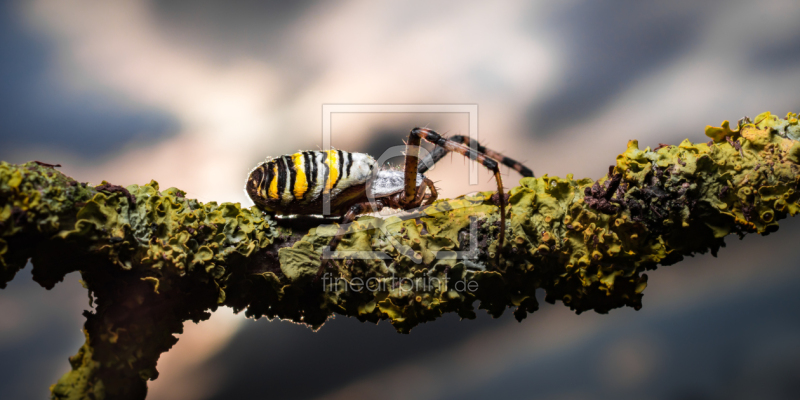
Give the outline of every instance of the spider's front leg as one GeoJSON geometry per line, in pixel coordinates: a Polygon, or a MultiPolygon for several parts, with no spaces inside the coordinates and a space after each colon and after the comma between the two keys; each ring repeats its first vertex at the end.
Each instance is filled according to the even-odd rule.
{"type": "Polygon", "coordinates": [[[501,228],[498,240],[498,248],[496,256],[499,264],[500,253],[504,243],[506,220],[505,214],[506,200],[503,189],[502,179],[497,161],[483,153],[472,149],[463,144],[443,137],[431,129],[423,128],[413,128],[410,133],[406,153],[404,182],[405,204],[412,204],[417,196],[416,180],[419,161],[419,148],[422,138],[447,152],[456,152],[478,162],[488,169],[493,172],[498,189],[501,228]]]}
{"type": "MultiPolygon", "coordinates": [[[[449,140],[461,143],[470,148],[477,149],[478,153],[482,153],[516,171],[524,177],[535,177],[532,170],[520,162],[505,156],[500,153],[485,147],[478,142],[472,140],[469,136],[456,135],[448,138],[449,140]]],[[[442,159],[448,152],[445,148],[436,147],[433,152],[420,163],[418,173],[423,174],[436,163],[442,159]]]]}

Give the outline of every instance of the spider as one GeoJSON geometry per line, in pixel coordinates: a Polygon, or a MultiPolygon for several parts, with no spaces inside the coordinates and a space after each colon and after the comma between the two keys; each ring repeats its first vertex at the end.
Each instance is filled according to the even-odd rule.
{"type": "MultiPolygon", "coordinates": [[[[324,198],[328,196],[331,216],[341,217],[339,229],[328,245],[333,252],[346,233],[348,224],[361,214],[379,211],[385,207],[407,210],[415,209],[433,203],[438,195],[432,181],[422,174],[449,152],[456,152],[480,163],[493,173],[497,184],[500,207],[501,228],[499,236],[499,247],[503,247],[505,232],[505,209],[506,203],[498,161],[526,177],[533,176],[533,172],[518,162],[486,148],[475,141],[473,148],[470,137],[457,136],[447,139],[428,128],[413,128],[410,133],[406,149],[404,170],[381,169],[371,155],[360,153],[351,153],[340,150],[314,151],[304,151],[267,160],[257,166],[250,172],[245,189],[248,195],[260,209],[269,213],[281,215],[322,215],[324,198]],[[419,147],[423,138],[437,147],[423,162],[419,162],[419,147]]],[[[328,260],[323,258],[318,276],[327,268],[328,260]]]]}

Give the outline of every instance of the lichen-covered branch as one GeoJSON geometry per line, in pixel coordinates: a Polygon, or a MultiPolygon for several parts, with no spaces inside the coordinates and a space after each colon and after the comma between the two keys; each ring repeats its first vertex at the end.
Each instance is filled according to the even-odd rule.
{"type": "Polygon", "coordinates": [[[499,211],[492,193],[441,201],[415,214],[386,218],[360,217],[337,250],[348,258],[339,262],[339,272],[315,281],[321,253],[337,228],[307,219],[276,219],[238,204],[199,203],[175,188],[161,190],[156,182],[124,188],[106,183],[96,186],[77,182],[44,163],[0,164],[0,289],[31,259],[34,279],[48,289],[76,270],[96,302],[93,312],[86,312],[86,343],[71,360],[72,369],[50,388],[54,399],[108,398],[141,399],[146,396],[146,380],[157,378],[157,358],[174,344],[185,320],[203,321],[219,306],[229,306],[252,317],[282,318],[319,327],[334,313],[374,322],[388,319],[400,333],[452,311],[464,318],[475,318],[475,305],[497,317],[510,307],[519,321],[539,307],[534,291],[544,288],[547,302],[561,301],[577,312],[592,310],[603,313],[620,306],[639,308],[647,279],[644,271],[679,261],[686,255],[719,251],[727,234],[768,233],[778,230],[777,220],[799,212],[800,130],[796,113],[782,119],[766,112],[731,129],[727,121],[719,128],[706,128],[710,143],[691,143],[641,150],[634,140],[601,180],[547,177],[526,178],[510,191],[506,246],[498,249],[499,211]]]}

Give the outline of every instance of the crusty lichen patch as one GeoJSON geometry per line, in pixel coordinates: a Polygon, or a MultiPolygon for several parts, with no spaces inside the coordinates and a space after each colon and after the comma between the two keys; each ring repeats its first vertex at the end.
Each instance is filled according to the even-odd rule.
{"type": "MultiPolygon", "coordinates": [[[[605,177],[598,181],[550,177],[526,178],[510,191],[507,240],[499,266],[494,263],[498,225],[497,209],[487,192],[471,198],[438,201],[418,218],[377,221],[370,217],[361,218],[353,227],[356,231],[338,247],[342,253],[376,250],[389,257],[357,258],[340,261],[340,272],[348,290],[323,290],[324,306],[337,312],[373,321],[388,318],[400,332],[452,310],[467,318],[473,317],[473,302],[497,316],[509,307],[516,307],[515,315],[520,319],[537,308],[535,289],[544,288],[549,302],[560,300],[578,312],[592,309],[601,312],[625,305],[639,308],[647,280],[646,270],[680,261],[685,255],[718,251],[726,235],[753,232],[767,234],[777,229],[777,221],[798,211],[797,177],[799,149],[797,115],[789,114],[785,120],[766,113],[731,129],[729,122],[706,130],[712,142],[695,144],[687,140],[676,146],[640,149],[637,142],[632,140],[605,177]],[[456,259],[457,250],[468,255],[469,243],[464,236],[474,239],[480,250],[471,254],[474,258],[456,259]],[[373,284],[378,289],[353,292],[352,279],[373,284]],[[475,282],[476,291],[458,290],[456,283],[475,282]],[[446,283],[440,286],[423,284],[432,280],[446,283]],[[404,282],[409,290],[396,285],[404,282]],[[371,224],[371,230],[358,224],[371,224]]],[[[298,260],[280,265],[290,279],[304,280],[316,272],[316,258],[328,240],[312,231],[293,247],[281,249],[281,261],[298,260]]]]}
{"type": "Polygon", "coordinates": [[[640,307],[648,270],[680,261],[685,255],[718,251],[728,234],[774,233],[780,219],[799,212],[800,129],[796,113],[781,118],[765,112],[754,119],[705,129],[711,141],[641,149],[633,140],[600,180],[548,177],[526,178],[509,191],[505,245],[498,249],[499,211],[492,193],[439,201],[419,212],[384,219],[368,216],[358,218],[338,248],[337,269],[315,280],[322,253],[338,226],[289,220],[277,221],[255,209],[228,203],[200,203],[174,188],[161,191],[156,183],[124,188],[106,183],[96,186],[78,183],[44,164],[0,165],[0,285],[4,286],[30,258],[34,265],[34,280],[49,288],[71,271],[80,271],[87,287],[97,299],[95,312],[87,316],[87,343],[68,374],[52,389],[55,398],[70,398],[65,389],[94,387],[94,396],[143,398],[144,379],[155,379],[157,356],[171,347],[185,320],[202,320],[220,304],[252,316],[287,319],[319,328],[334,312],[367,321],[389,320],[400,333],[452,311],[464,318],[474,318],[476,306],[498,316],[511,307],[519,320],[539,308],[534,292],[543,288],[548,302],[559,300],[574,310],[605,312],[620,306],[640,307]]]}
{"type": "Polygon", "coordinates": [[[124,398],[123,393],[141,394],[147,392],[143,380],[157,377],[155,366],[159,355],[170,348],[176,340],[172,334],[181,332],[183,321],[204,319],[225,300],[225,289],[231,276],[244,276],[254,254],[272,245],[279,232],[273,221],[255,208],[243,208],[238,204],[209,202],[205,204],[186,198],[182,191],[172,188],[160,192],[157,182],[124,188],[106,183],[95,187],[74,181],[50,167],[32,163],[17,166],[0,162],[0,286],[4,286],[29,259],[34,263],[34,279],[49,289],[71,271],[80,271],[85,285],[96,299],[95,312],[87,315],[87,343],[69,372],[52,389],[54,398],[85,398],[91,388],[94,397],[124,398]]]}

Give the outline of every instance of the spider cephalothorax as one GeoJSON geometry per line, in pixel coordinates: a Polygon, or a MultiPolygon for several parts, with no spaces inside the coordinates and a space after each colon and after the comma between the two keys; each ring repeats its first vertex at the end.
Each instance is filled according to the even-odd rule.
{"type": "MultiPolygon", "coordinates": [[[[350,153],[342,150],[308,151],[283,156],[265,161],[252,170],[246,183],[246,192],[259,208],[270,213],[282,215],[323,215],[324,201],[329,201],[329,216],[342,217],[340,228],[329,244],[332,252],[346,233],[346,226],[360,214],[379,211],[385,207],[407,210],[430,204],[437,199],[437,193],[432,181],[422,174],[448,152],[456,152],[480,163],[493,172],[498,188],[501,223],[502,228],[498,240],[502,248],[505,232],[505,201],[498,161],[518,171],[524,176],[533,176],[532,171],[517,162],[485,148],[477,143],[472,143],[469,138],[458,136],[448,139],[427,128],[416,128],[411,131],[407,148],[403,171],[380,169],[373,157],[360,153],[350,153]],[[438,146],[425,162],[419,163],[418,157],[421,138],[438,146]]],[[[324,269],[327,260],[323,260],[320,272],[324,269]]]]}

